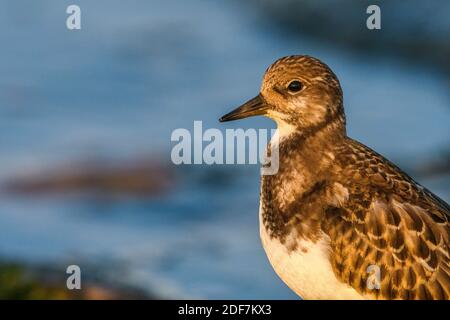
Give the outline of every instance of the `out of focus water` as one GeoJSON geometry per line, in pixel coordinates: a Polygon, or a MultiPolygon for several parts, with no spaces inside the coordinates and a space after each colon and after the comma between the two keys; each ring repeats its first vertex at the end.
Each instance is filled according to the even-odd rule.
{"type": "MultiPolygon", "coordinates": [[[[224,125],[217,122],[219,116],[258,92],[261,77],[266,67],[278,57],[297,53],[313,55],[327,62],[340,78],[345,94],[349,134],[407,168],[414,168],[419,160],[428,159],[449,145],[450,99],[447,78],[428,69],[383,56],[362,57],[307,38],[293,37],[274,31],[269,21],[264,20],[248,7],[237,2],[201,1],[76,1],[82,11],[82,31],[68,31],[65,26],[67,1],[11,1],[0,2],[0,183],[15,176],[63,166],[84,159],[124,161],[149,156],[170,165],[170,133],[177,128],[193,128],[193,120],[203,120],[203,127],[274,127],[269,120],[256,119],[224,125]]],[[[0,195],[0,257],[31,262],[91,264],[100,264],[107,274],[117,272],[123,282],[146,288],[164,297],[225,298],[295,298],[270,268],[260,245],[258,233],[258,168],[254,166],[172,167],[175,174],[176,185],[164,195],[147,199],[128,197],[114,199],[56,196],[33,197],[7,194],[0,195]]],[[[449,176],[418,180],[448,201],[450,197],[449,176]]]]}

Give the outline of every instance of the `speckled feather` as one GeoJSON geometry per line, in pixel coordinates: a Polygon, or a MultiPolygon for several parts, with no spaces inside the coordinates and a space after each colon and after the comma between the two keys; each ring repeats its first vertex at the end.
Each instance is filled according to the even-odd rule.
{"type": "MultiPolygon", "coordinates": [[[[326,207],[322,222],[322,229],[330,236],[332,252],[331,257],[334,270],[338,277],[362,293],[385,299],[450,299],[449,238],[449,205],[418,184],[393,164],[369,148],[351,139],[347,138],[336,150],[336,164],[332,167],[333,175],[332,181],[336,181],[349,192],[345,200],[337,205],[326,207]],[[367,290],[366,281],[368,275],[367,267],[371,265],[375,265],[381,268],[380,290],[367,290]]],[[[331,188],[326,196],[331,197],[336,193],[335,188],[331,188]]]]}

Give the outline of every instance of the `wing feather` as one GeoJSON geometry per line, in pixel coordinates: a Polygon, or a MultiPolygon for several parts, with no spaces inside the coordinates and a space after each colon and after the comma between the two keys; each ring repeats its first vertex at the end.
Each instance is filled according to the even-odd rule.
{"type": "Polygon", "coordinates": [[[349,140],[345,150],[338,150],[338,161],[342,171],[339,176],[346,178],[332,184],[328,193],[330,206],[326,211],[322,228],[330,237],[332,265],[335,273],[340,280],[349,284],[362,294],[380,299],[450,299],[449,232],[449,205],[417,183],[393,164],[369,148],[353,140],[349,140]],[[372,289],[367,284],[370,274],[367,270],[371,266],[376,266],[380,270],[379,289],[372,289]],[[347,196],[344,201],[336,199],[344,190],[347,196]]]}

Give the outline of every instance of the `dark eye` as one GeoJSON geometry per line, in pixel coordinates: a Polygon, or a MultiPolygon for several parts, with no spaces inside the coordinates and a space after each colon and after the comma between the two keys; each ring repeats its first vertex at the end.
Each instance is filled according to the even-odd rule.
{"type": "Polygon", "coordinates": [[[291,82],[290,82],[288,86],[288,90],[291,92],[296,92],[300,91],[303,87],[302,83],[300,81],[296,80],[295,80],[291,82]]]}

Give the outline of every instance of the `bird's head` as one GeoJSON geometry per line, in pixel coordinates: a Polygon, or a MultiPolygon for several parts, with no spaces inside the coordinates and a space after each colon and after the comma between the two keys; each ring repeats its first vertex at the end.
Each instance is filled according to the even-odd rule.
{"type": "Polygon", "coordinates": [[[257,96],[220,118],[221,122],[235,120],[258,115],[264,115],[276,121],[279,128],[287,128],[302,132],[324,124],[332,120],[336,120],[345,126],[342,91],[338,79],[328,66],[314,57],[295,55],[282,58],[273,63],[267,70],[264,75],[260,92],[257,96]]]}

